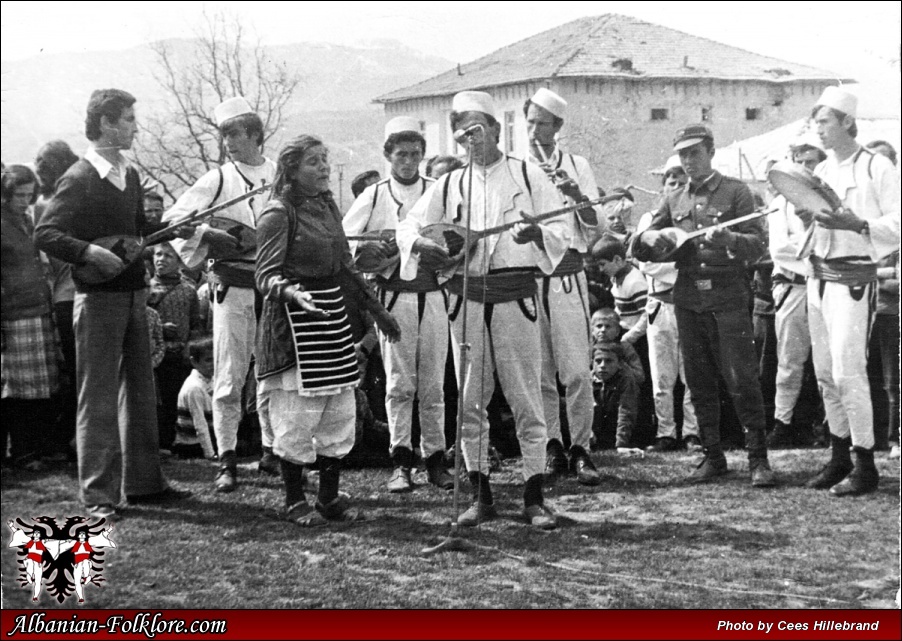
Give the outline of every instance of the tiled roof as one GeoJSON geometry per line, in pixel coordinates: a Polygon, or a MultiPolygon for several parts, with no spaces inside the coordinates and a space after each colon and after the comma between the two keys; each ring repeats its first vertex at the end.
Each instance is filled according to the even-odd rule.
{"type": "Polygon", "coordinates": [[[804,80],[847,81],[834,73],[761,55],[623,15],[606,14],[576,20],[505,47],[479,59],[414,85],[382,95],[374,100],[385,103],[419,97],[452,95],[456,92],[545,79],[570,77],[757,80],[783,82],[804,80]]]}

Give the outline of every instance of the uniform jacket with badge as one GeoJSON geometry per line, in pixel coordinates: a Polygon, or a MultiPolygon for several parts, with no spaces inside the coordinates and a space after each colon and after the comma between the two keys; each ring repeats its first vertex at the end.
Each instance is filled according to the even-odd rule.
{"type": "MultiPolygon", "coordinates": [[[[726,311],[749,305],[751,291],[746,267],[761,256],[766,246],[766,234],[760,220],[756,219],[730,228],[737,238],[733,250],[707,242],[703,236],[687,241],[668,261],[674,260],[678,273],[673,293],[674,305],[698,312],[726,311]]],[[[654,216],[648,229],[655,230],[676,227],[688,232],[710,227],[754,212],[755,205],[751,192],[744,183],[715,171],[697,187],[690,181],[684,188],[669,195],[654,216]]],[[[632,250],[636,259],[645,261],[654,259],[649,248],[640,243],[640,235],[635,238],[632,250]]]]}

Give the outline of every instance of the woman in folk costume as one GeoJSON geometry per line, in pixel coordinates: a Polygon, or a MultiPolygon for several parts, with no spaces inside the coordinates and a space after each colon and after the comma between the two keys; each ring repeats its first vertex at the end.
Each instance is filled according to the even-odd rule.
{"type": "Polygon", "coordinates": [[[323,525],[329,520],[349,521],[361,518],[358,510],[348,507],[338,494],[341,460],[354,446],[356,405],[353,390],[358,381],[357,356],[342,295],[354,296],[373,316],[380,330],[393,341],[400,338],[400,327],[375,297],[353,265],[350,250],[329,185],[330,168],[327,149],[320,140],[307,134],[291,140],[280,153],[272,199],[258,220],[257,241],[256,288],[265,295],[256,348],[259,393],[269,400],[274,437],[273,452],[280,457],[288,519],[303,527],[323,525]],[[311,466],[320,455],[318,496],[314,507],[308,504],[304,492],[304,465],[311,466]]]}

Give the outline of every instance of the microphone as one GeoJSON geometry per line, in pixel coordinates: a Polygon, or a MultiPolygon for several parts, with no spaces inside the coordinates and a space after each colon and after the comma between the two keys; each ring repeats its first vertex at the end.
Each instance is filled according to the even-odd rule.
{"type": "Polygon", "coordinates": [[[473,135],[478,131],[484,129],[484,125],[478,123],[464,129],[459,129],[454,131],[453,136],[455,140],[460,141],[465,137],[469,137],[473,135]]]}

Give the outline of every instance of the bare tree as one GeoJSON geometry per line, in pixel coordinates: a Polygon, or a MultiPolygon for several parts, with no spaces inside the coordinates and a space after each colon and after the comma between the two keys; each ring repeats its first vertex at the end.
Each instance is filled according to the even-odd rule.
{"type": "Polygon", "coordinates": [[[213,15],[204,14],[204,21],[197,33],[197,38],[187,42],[160,42],[152,44],[159,66],[154,76],[160,86],[165,107],[146,119],[136,153],[136,163],[151,178],[159,182],[166,194],[174,199],[208,170],[227,159],[213,117],[213,110],[218,103],[237,95],[244,96],[263,120],[265,140],[269,140],[278,130],[283,119],[284,111],[300,81],[300,75],[268,57],[259,39],[249,42],[240,19],[220,12],[213,15]]]}

